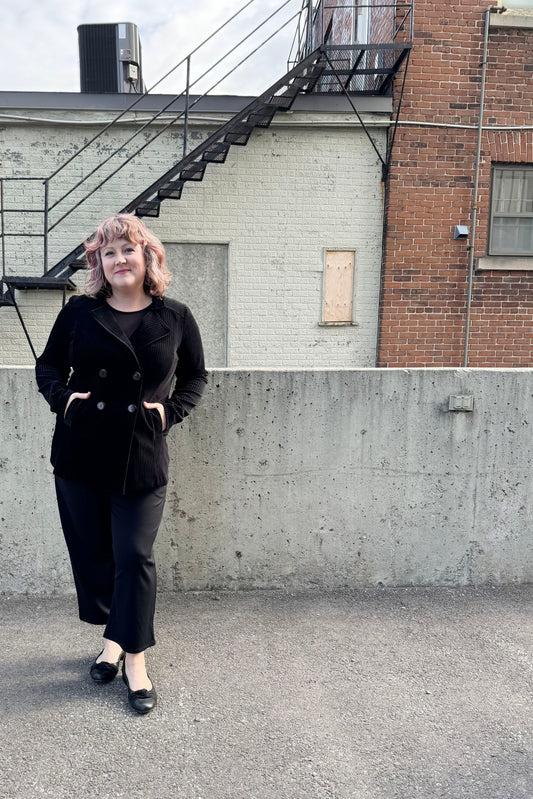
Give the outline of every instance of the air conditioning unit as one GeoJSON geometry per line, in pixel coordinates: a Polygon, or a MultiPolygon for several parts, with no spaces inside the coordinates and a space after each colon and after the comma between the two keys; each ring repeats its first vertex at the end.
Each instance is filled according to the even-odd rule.
{"type": "Polygon", "coordinates": [[[142,76],[141,45],[137,27],[134,23],[105,23],[103,24],[87,24],[78,26],[80,65],[80,78],[81,92],[102,93],[145,93],[145,88],[142,76]]]}

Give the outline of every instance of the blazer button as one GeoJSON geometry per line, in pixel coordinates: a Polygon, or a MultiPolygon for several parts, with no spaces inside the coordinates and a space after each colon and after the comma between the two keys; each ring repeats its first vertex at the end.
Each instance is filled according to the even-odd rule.
{"type": "Polygon", "coordinates": [[[129,411],[127,412],[133,413],[137,410],[137,406],[134,404],[130,404],[127,409],[129,411]]]}
{"type": "Polygon", "coordinates": [[[99,370],[98,374],[100,378],[106,378],[108,374],[106,369],[104,368],[103,368],[99,370]]]}
{"type": "Polygon", "coordinates": [[[96,406],[98,410],[103,410],[105,407],[105,402],[101,401],[99,401],[96,406]]]}
{"type": "Polygon", "coordinates": [[[133,373],[132,377],[134,381],[140,381],[142,376],[140,372],[136,371],[138,372],[133,373]]]}

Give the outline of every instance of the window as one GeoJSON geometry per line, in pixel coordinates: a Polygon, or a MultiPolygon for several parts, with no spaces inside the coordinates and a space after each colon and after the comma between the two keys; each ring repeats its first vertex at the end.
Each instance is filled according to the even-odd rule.
{"type": "Polygon", "coordinates": [[[354,323],[354,292],[355,282],[354,278],[355,268],[355,251],[327,251],[324,275],[323,302],[323,324],[329,325],[342,324],[348,325],[354,323]]]}
{"type": "Polygon", "coordinates": [[[491,255],[533,255],[533,167],[511,166],[493,166],[492,181],[490,238],[489,250],[491,255]]]}

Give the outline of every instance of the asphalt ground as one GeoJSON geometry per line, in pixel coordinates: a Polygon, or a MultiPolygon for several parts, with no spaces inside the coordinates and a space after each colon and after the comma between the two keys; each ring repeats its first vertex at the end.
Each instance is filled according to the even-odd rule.
{"type": "Polygon", "coordinates": [[[533,797],[533,587],[461,589],[406,589],[300,593],[274,592],[161,594],[156,614],[157,646],[148,653],[149,670],[159,694],[159,705],[149,716],[138,716],[129,708],[125,686],[119,677],[107,687],[92,683],[87,669],[100,648],[102,629],[79,623],[73,598],[5,597],[0,600],[3,664],[0,701],[0,795],[9,799],[61,798],[141,799],[431,799],[435,797],[485,799],[533,797]]]}

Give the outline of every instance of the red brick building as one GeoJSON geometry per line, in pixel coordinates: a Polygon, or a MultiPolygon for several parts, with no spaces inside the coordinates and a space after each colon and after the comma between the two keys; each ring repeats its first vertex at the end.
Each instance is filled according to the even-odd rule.
{"type": "MultiPolygon", "coordinates": [[[[493,8],[498,0],[431,0],[415,0],[413,44],[393,152],[386,182],[386,212],[378,353],[378,366],[533,366],[533,9],[514,8],[533,5],[529,0],[509,2],[509,10],[493,8]],[[468,228],[468,238],[453,238],[456,224],[468,228]],[[477,137],[481,125],[479,155],[477,137]]],[[[395,80],[395,100],[400,99],[403,69],[395,80]]]]}

